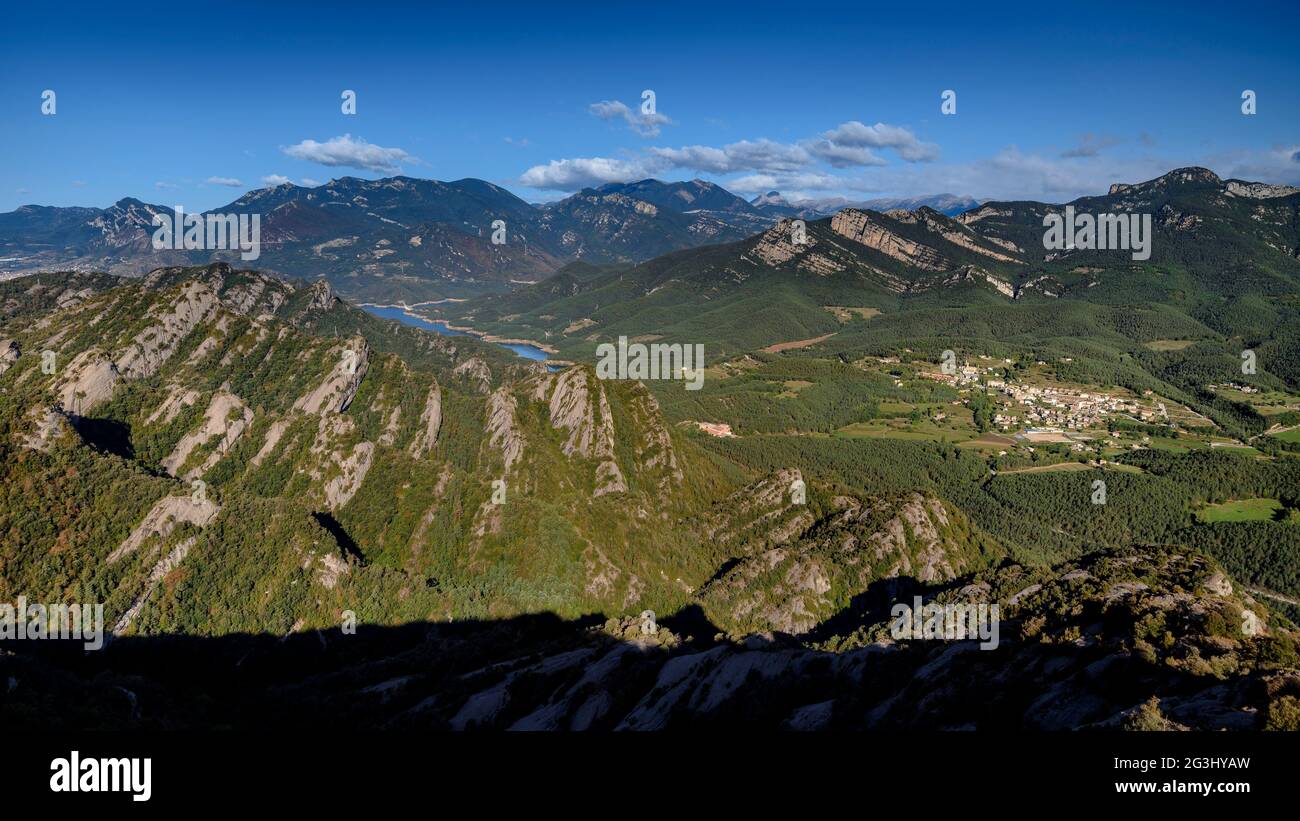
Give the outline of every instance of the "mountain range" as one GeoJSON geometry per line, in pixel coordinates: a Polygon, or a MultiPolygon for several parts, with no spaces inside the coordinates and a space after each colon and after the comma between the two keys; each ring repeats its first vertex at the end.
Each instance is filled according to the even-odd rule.
{"type": "MultiPolygon", "coordinates": [[[[672,251],[748,237],[796,210],[781,204],[751,204],[715,184],[700,180],[666,183],[651,179],[587,189],[554,203],[532,206],[500,187],[478,179],[443,182],[401,176],[370,181],[347,176],[310,189],[288,183],[253,191],[207,213],[260,215],[261,269],[299,278],[327,277],[339,292],[361,300],[393,302],[424,300],[502,290],[546,277],[573,260],[597,263],[640,262],[672,251]],[[503,243],[493,243],[494,222],[504,222],[503,243]]],[[[171,213],[169,207],[126,198],[104,209],[25,206],[0,216],[0,269],[7,274],[62,268],[139,275],[161,266],[238,260],[237,253],[153,249],[153,215],[171,213]]],[[[835,207],[829,203],[801,204],[797,213],[824,215],[835,207]]]]}
{"type": "Polygon", "coordinates": [[[794,217],[806,219],[816,219],[832,215],[840,210],[847,208],[882,211],[893,210],[913,210],[926,207],[948,216],[953,216],[977,207],[981,203],[973,198],[946,194],[901,198],[880,198],[854,201],[844,198],[802,199],[792,202],[775,190],[749,200],[750,204],[762,212],[782,217],[794,217]]]}
{"type": "MultiPolygon", "coordinates": [[[[1109,311],[1124,303],[1174,326],[1169,333],[1234,340],[1237,351],[1253,346],[1267,352],[1268,369],[1296,380],[1294,296],[1300,285],[1300,190],[1218,178],[1206,169],[1180,169],[1143,184],[1115,184],[1108,193],[1067,203],[1080,213],[1147,213],[1153,216],[1152,255],[1139,262],[1127,250],[1050,250],[1043,247],[1043,218],[1067,206],[1033,202],[990,202],[951,218],[928,207],[881,212],[848,208],[808,224],[801,239],[787,220],[745,240],[676,252],[640,264],[596,267],[572,264],[542,283],[505,294],[431,307],[428,314],[497,334],[541,340],[568,355],[588,355],[596,343],[650,332],[669,340],[707,342],[717,356],[836,333],[835,346],[848,337],[867,338],[906,323],[911,337],[923,318],[933,323],[927,336],[941,335],[944,308],[979,308],[985,316],[1021,317],[1009,324],[982,326],[977,333],[1005,341],[1028,326],[1062,335],[1044,306],[1058,302],[1060,310],[1109,311]],[[885,314],[881,319],[844,326],[826,306],[851,307],[885,314]]],[[[966,336],[981,313],[971,311],[956,334],[966,336]]]]}

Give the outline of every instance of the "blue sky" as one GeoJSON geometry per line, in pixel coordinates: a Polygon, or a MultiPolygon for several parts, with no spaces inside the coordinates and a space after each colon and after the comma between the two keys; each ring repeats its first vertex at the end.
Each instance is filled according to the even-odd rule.
{"type": "Polygon", "coordinates": [[[869,197],[939,193],[1061,201],[1187,165],[1206,165],[1222,175],[1300,185],[1300,4],[1202,6],[1195,3],[1091,5],[1083,13],[1073,4],[989,4],[607,3],[594,4],[418,4],[168,4],[152,8],[115,4],[9,7],[0,36],[0,211],[27,204],[106,206],[124,195],[192,210],[216,207],[277,179],[310,184],[345,175],[488,179],[531,201],[555,199],[585,185],[624,179],[712,179],[747,197],[774,188],[792,197],[869,197]],[[342,89],[357,91],[357,115],[340,112],[342,89]],[[657,117],[641,116],[641,93],[655,91],[657,117]],[[1240,113],[1245,88],[1257,92],[1257,114],[1240,113]],[[957,114],[942,115],[940,94],[956,91],[957,114]],[[41,93],[56,91],[56,114],[41,114],[41,93]]]}

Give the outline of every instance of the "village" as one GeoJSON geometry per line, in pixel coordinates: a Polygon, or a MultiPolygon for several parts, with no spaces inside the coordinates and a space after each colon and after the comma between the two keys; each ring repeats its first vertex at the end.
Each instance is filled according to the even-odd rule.
{"type": "MultiPolygon", "coordinates": [[[[993,415],[993,424],[1002,432],[1024,429],[1026,434],[1045,433],[1058,433],[1065,430],[1081,430],[1105,425],[1107,420],[1119,417],[1131,422],[1175,426],[1165,403],[1146,394],[1144,402],[1135,397],[1108,393],[1093,389],[1073,388],[1068,386],[1012,381],[1002,378],[1003,368],[966,364],[957,367],[950,373],[923,371],[921,376],[948,384],[967,394],[971,388],[984,387],[992,397],[1001,400],[999,410],[993,415]]],[[[1197,416],[1187,409],[1178,408],[1183,415],[1197,416]]],[[[1012,364],[1010,360],[1000,360],[1004,364],[1012,364]]]]}

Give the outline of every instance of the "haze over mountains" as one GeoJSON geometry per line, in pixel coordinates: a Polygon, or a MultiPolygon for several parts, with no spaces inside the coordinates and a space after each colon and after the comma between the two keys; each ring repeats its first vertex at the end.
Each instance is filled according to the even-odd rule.
{"type": "Polygon", "coordinates": [[[979,205],[979,201],[970,197],[961,197],[949,194],[900,198],[881,198],[861,200],[851,200],[841,197],[818,199],[800,199],[792,202],[775,190],[749,200],[751,204],[763,212],[781,216],[814,219],[832,215],[845,208],[882,211],[899,209],[910,210],[926,207],[948,216],[954,216],[979,205]]]}

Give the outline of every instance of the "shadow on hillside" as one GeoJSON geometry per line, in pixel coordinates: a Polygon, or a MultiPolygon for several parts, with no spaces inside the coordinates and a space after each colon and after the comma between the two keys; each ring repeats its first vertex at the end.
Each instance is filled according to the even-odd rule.
{"type": "Polygon", "coordinates": [[[962,576],[943,582],[923,582],[911,576],[898,576],[875,580],[862,592],[851,598],[849,605],[821,623],[812,630],[799,636],[800,641],[819,642],[833,637],[851,634],[862,625],[871,625],[891,620],[891,610],[897,604],[913,605],[915,596],[921,596],[926,603],[941,593],[967,584],[970,580],[962,576]]]}
{"type": "MultiPolygon", "coordinates": [[[[319,728],[324,724],[358,728],[405,727],[403,715],[417,710],[426,727],[448,719],[424,708],[452,695],[461,698],[487,687],[506,670],[582,648],[611,649],[625,641],[598,629],[607,619],[598,613],[569,620],[544,612],[498,620],[410,623],[393,626],[357,625],[354,635],[335,628],[281,635],[237,633],[218,636],[169,635],[120,637],[98,651],[84,652],[81,641],[0,641],[0,727],[15,729],[194,729],[319,728]]],[[[694,607],[664,618],[661,623],[711,639],[718,630],[694,607]]]]}
{"type": "Polygon", "coordinates": [[[863,592],[853,596],[847,606],[800,638],[815,642],[850,633],[863,624],[873,624],[886,620],[893,605],[901,602],[910,604],[914,595],[932,596],[937,588],[927,586],[909,575],[874,580],[863,592]]]}
{"type": "Polygon", "coordinates": [[[368,563],[360,547],[329,511],[323,512],[312,512],[312,517],[324,528],[329,532],[342,552],[354,558],[363,565],[368,563]]]}
{"type": "Polygon", "coordinates": [[[69,419],[74,429],[83,441],[97,450],[129,460],[134,460],[135,456],[134,446],[131,441],[131,428],[129,424],[112,418],[92,418],[74,415],[70,415],[69,419]]]}

